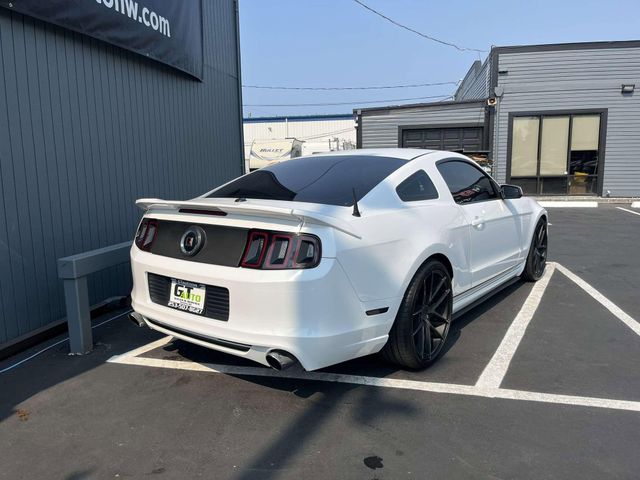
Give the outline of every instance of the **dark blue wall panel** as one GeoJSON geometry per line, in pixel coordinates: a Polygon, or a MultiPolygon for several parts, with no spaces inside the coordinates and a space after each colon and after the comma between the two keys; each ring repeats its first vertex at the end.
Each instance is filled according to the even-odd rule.
{"type": "MultiPolygon", "coordinates": [[[[133,203],[140,197],[192,198],[242,173],[242,150],[235,0],[203,1],[204,53],[204,76],[202,82],[169,67],[111,45],[4,9],[0,10],[0,345],[64,317],[64,301],[56,270],[56,259],[131,239],[141,213],[133,203]]],[[[129,292],[130,286],[128,267],[118,266],[90,278],[92,303],[129,292]]]]}

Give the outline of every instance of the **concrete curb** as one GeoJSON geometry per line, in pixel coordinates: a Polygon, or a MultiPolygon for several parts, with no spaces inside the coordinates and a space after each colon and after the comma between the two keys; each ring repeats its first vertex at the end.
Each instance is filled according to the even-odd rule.
{"type": "Polygon", "coordinates": [[[633,208],[640,208],[640,198],[632,197],[585,197],[579,198],[568,196],[532,196],[539,202],[554,202],[558,203],[565,202],[595,202],[599,204],[634,204],[639,206],[633,208]]]}
{"type": "Polygon", "coordinates": [[[538,202],[542,207],[549,208],[598,208],[598,201],[549,201],[539,200],[538,202]]]}

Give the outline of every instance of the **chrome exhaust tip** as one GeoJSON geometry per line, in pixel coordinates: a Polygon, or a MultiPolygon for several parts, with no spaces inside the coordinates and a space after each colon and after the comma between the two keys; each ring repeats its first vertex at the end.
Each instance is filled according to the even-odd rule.
{"type": "Polygon", "coordinates": [[[128,316],[129,320],[137,326],[142,327],[146,326],[146,323],[144,319],[139,313],[135,312],[131,312],[128,316]]]}
{"type": "Polygon", "coordinates": [[[275,370],[280,371],[285,370],[297,364],[298,364],[298,360],[292,355],[287,352],[278,350],[272,350],[266,354],[266,359],[269,366],[275,370]]]}

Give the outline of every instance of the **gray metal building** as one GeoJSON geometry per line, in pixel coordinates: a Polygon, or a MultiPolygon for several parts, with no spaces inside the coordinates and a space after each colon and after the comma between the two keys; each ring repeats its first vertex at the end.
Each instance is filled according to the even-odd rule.
{"type": "MultiPolygon", "coordinates": [[[[237,6],[236,0],[202,1],[203,63],[201,80],[166,65],[108,43],[0,7],[0,227],[0,351],[26,336],[49,327],[65,315],[62,287],[57,277],[55,259],[132,239],[141,214],[133,203],[139,197],[191,198],[243,172],[243,153],[237,6]]],[[[89,279],[92,303],[131,291],[128,266],[105,271],[89,279]]]]}
{"type": "Polygon", "coordinates": [[[494,47],[484,63],[474,62],[459,87],[452,102],[356,110],[359,147],[423,147],[486,153],[493,166],[493,173],[497,180],[521,185],[527,193],[547,195],[590,195],[632,197],[640,196],[640,95],[634,91],[640,78],[640,41],[623,41],[505,47],[494,47]]]}

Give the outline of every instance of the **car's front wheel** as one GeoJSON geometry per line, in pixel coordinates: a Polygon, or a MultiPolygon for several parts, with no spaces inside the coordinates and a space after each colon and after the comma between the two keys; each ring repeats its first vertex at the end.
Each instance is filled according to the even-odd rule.
{"type": "Polygon", "coordinates": [[[453,296],[452,292],[451,277],[446,267],[439,260],[430,260],[421,267],[412,280],[406,292],[392,328],[389,334],[389,339],[382,352],[385,358],[389,361],[410,369],[420,369],[426,367],[435,361],[442,352],[448,333],[451,320],[453,296]]]}
{"type": "Polygon", "coordinates": [[[536,226],[531,242],[529,251],[523,273],[521,274],[521,278],[526,281],[536,281],[540,279],[544,273],[546,265],[548,240],[547,229],[547,223],[545,219],[541,218],[536,226]]]}

